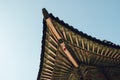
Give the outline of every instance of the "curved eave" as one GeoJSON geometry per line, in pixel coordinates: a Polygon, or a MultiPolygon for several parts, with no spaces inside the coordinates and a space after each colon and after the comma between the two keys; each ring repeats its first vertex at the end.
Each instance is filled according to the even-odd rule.
{"type": "MultiPolygon", "coordinates": [[[[65,23],[57,17],[55,17],[51,14],[46,13],[46,11],[43,13],[45,13],[43,23],[43,32],[42,45],[41,58],[40,62],[41,60],[40,65],[40,69],[38,75],[37,80],[40,80],[41,74],[43,68],[44,58],[45,52],[44,54],[45,48],[45,44],[46,34],[46,30],[47,26],[45,20],[46,19],[49,17],[52,17],[50,18],[56,21],[65,27],[78,34],[94,42],[96,42],[103,45],[104,46],[111,47],[116,49],[120,49],[120,46],[115,44],[111,42],[106,41],[102,41],[93,37],[90,36],[80,31],[79,31],[66,23],[65,23]]],[[[119,65],[118,66],[119,68],[119,65]]]]}
{"type": "Polygon", "coordinates": [[[58,17],[54,17],[52,13],[49,14],[45,8],[42,9],[42,10],[44,18],[45,19],[49,18],[50,17],[56,21],[61,24],[65,27],[78,34],[86,38],[98,43],[106,46],[118,49],[120,49],[120,45],[116,45],[116,44],[110,41],[104,40],[103,41],[94,37],[91,36],[87,34],[82,32],[83,31],[79,31],[78,29],[73,28],[73,26],[71,26],[63,21],[64,20],[60,20],[58,17]]]}
{"type": "Polygon", "coordinates": [[[103,40],[103,41],[94,37],[91,36],[87,34],[82,32],[83,31],[79,31],[78,29],[73,28],[73,26],[71,26],[63,21],[64,20],[60,20],[58,17],[54,17],[52,13],[50,13],[49,16],[50,17],[65,27],[78,34],[88,39],[90,39],[90,40],[98,43],[106,46],[118,49],[120,49],[120,45],[117,45],[109,41],[104,40],[106,41],[103,40]]]}

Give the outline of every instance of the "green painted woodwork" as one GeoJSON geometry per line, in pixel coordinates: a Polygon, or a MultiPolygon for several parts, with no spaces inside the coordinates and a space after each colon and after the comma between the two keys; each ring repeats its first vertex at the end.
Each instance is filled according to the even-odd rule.
{"type": "Polygon", "coordinates": [[[65,24],[53,16],[51,15],[50,17],[55,28],[64,41],[67,47],[71,54],[78,63],[79,64],[79,68],[76,69],[68,59],[64,52],[60,47],[60,45],[57,41],[55,36],[51,31],[46,25],[46,23],[44,23],[44,28],[46,29],[44,32],[43,37],[44,35],[43,42],[44,40],[43,46],[43,50],[41,58],[42,62],[41,63],[41,68],[38,76],[38,80],[119,80],[120,78],[120,49],[115,47],[108,46],[101,43],[99,43],[93,39],[89,39],[86,35],[82,35],[85,33],[75,32],[76,31],[72,28],[71,30],[70,26],[65,24]]]}

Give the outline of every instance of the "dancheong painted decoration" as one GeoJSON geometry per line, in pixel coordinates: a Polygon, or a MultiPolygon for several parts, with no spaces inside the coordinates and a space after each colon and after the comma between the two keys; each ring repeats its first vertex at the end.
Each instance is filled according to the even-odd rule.
{"type": "Polygon", "coordinates": [[[113,43],[109,41],[105,40],[103,40],[103,41],[90,36],[82,32],[75,29],[71,26],[70,26],[47,12],[45,8],[43,10],[44,19],[43,20],[43,32],[42,45],[41,60],[40,67],[38,75],[37,80],[120,80],[120,46],[113,43]]]}

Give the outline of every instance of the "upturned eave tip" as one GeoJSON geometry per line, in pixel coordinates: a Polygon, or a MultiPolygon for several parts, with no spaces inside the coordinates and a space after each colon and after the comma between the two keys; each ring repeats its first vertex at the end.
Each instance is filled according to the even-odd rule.
{"type": "Polygon", "coordinates": [[[44,8],[43,7],[42,11],[44,18],[45,19],[49,18],[49,14],[47,10],[44,8]]]}

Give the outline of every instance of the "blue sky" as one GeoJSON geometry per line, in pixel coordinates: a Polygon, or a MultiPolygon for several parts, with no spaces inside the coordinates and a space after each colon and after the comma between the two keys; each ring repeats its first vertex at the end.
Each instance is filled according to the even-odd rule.
{"type": "Polygon", "coordinates": [[[42,8],[46,8],[49,12],[51,12],[65,22],[68,23],[81,31],[99,39],[103,40],[104,39],[111,41],[117,44],[120,44],[120,36],[119,38],[120,32],[120,0],[73,0],[44,0],[0,0],[0,80],[36,80],[38,72],[40,61],[41,46],[42,32],[43,27],[42,22],[43,17],[41,12],[42,8]]]}

